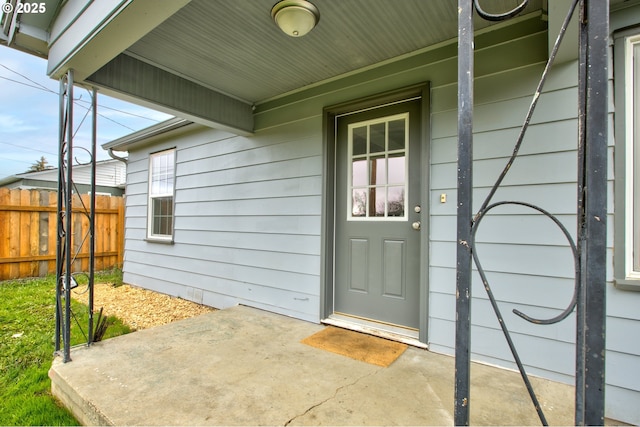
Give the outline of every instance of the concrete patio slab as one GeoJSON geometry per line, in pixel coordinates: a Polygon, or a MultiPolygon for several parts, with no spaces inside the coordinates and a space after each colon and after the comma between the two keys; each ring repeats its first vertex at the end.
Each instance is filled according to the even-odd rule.
{"type": "MultiPolygon", "coordinates": [[[[64,364],[57,359],[51,368],[52,392],[86,425],[453,425],[454,358],[411,347],[387,368],[377,366],[301,344],[302,339],[320,330],[322,326],[243,306],[238,306],[197,317],[111,339],[86,348],[72,349],[71,362],[64,364]]],[[[518,373],[474,363],[472,370],[471,421],[473,425],[523,425],[540,424],[518,373]]],[[[544,380],[532,378],[550,425],[573,425],[573,387],[544,380]]]]}

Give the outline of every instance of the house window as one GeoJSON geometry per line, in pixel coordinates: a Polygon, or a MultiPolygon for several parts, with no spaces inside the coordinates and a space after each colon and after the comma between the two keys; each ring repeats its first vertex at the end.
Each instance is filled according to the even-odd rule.
{"type": "Polygon", "coordinates": [[[614,48],[615,92],[616,113],[615,120],[616,143],[615,150],[615,174],[616,178],[615,197],[615,271],[616,285],[622,289],[640,290],[640,28],[616,35],[614,48]]]}
{"type": "Polygon", "coordinates": [[[158,240],[167,241],[171,241],[173,237],[174,201],[175,163],[175,150],[172,149],[156,153],[150,155],[149,176],[148,233],[148,238],[158,240]]]}

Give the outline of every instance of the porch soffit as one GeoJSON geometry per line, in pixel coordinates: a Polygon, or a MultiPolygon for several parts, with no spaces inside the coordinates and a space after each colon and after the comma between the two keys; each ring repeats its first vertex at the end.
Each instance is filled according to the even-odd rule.
{"type": "MultiPolygon", "coordinates": [[[[318,26],[303,38],[292,38],[284,35],[271,20],[270,10],[276,0],[256,0],[240,2],[236,0],[193,0],[127,49],[124,54],[201,86],[251,104],[255,104],[307,86],[457,37],[457,2],[450,0],[350,0],[346,1],[324,0],[312,0],[322,14],[318,26]]],[[[485,6],[493,11],[504,11],[514,7],[514,0],[492,0],[485,6]]],[[[543,0],[532,0],[525,13],[541,10],[543,0]]],[[[486,28],[490,23],[478,19],[476,29],[486,28]]]]}

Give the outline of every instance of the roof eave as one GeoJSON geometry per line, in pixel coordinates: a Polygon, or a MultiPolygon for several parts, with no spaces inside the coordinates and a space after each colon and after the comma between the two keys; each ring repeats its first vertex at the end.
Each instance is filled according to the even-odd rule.
{"type": "Polygon", "coordinates": [[[153,142],[154,139],[165,136],[170,132],[183,131],[192,125],[197,126],[194,122],[184,119],[175,117],[170,119],[149,127],[140,130],[102,145],[103,150],[128,151],[136,146],[153,142]]]}

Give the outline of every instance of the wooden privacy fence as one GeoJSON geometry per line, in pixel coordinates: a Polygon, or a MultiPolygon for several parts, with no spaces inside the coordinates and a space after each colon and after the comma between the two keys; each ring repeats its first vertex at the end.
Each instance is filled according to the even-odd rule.
{"type": "MultiPolygon", "coordinates": [[[[0,188],[0,280],[30,277],[43,276],[56,272],[57,224],[57,192],[36,190],[11,190],[0,188]]],[[[124,199],[120,197],[96,195],[95,224],[95,270],[102,270],[122,265],[124,244],[124,199]]],[[[73,207],[72,253],[77,254],[72,268],[74,272],[89,270],[90,242],[88,234],[89,224],[81,199],[88,211],[90,204],[90,195],[74,196],[73,207]]]]}

